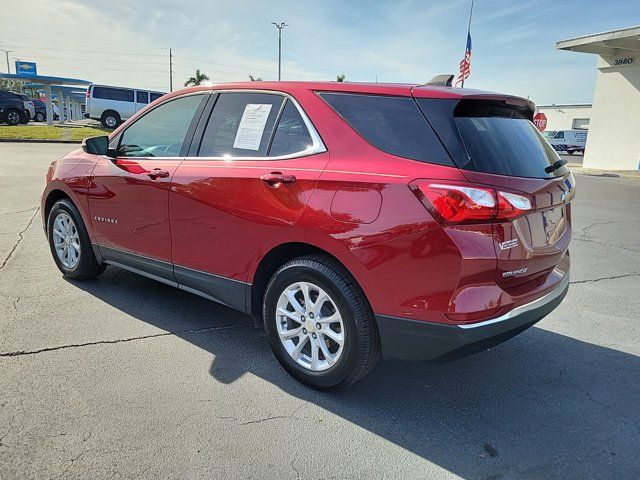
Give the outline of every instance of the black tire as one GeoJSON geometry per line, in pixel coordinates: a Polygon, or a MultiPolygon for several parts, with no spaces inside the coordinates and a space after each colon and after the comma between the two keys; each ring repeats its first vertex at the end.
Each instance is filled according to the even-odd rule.
{"type": "Polygon", "coordinates": [[[45,121],[45,114],[42,112],[36,112],[35,119],[35,121],[40,122],[41,122],[45,121]]]}
{"type": "Polygon", "coordinates": [[[58,268],[66,277],[77,280],[85,280],[94,278],[103,273],[106,268],[106,264],[99,263],[93,251],[92,245],[84,223],[78,210],[74,204],[68,199],[63,199],[56,202],[49,213],[47,220],[47,235],[51,252],[55,262],[58,268]],[[56,218],[61,212],[67,213],[74,222],[77,229],[80,247],[80,252],[78,261],[74,268],[67,268],[59,258],[54,246],[53,233],[54,222],[56,218]]]}
{"type": "Polygon", "coordinates": [[[27,124],[30,120],[31,118],[30,113],[29,111],[25,111],[20,123],[23,124],[27,124]]]}
{"type": "Polygon", "coordinates": [[[5,113],[5,121],[8,125],[13,126],[20,124],[23,117],[20,112],[16,109],[12,108],[13,109],[8,109],[5,113]]]}
{"type": "Polygon", "coordinates": [[[108,110],[103,113],[101,118],[101,122],[105,128],[115,129],[121,122],[121,118],[118,113],[114,111],[108,110]]]}
{"type": "Polygon", "coordinates": [[[573,155],[574,153],[574,151],[572,150],[567,150],[567,152],[569,155],[573,155]]]}
{"type": "Polygon", "coordinates": [[[380,357],[380,341],[372,310],[362,291],[350,274],[337,262],[327,256],[313,255],[292,260],[281,267],[272,277],[266,289],[263,306],[263,319],[266,335],[274,355],[287,372],[302,383],[319,390],[336,390],[347,386],[361,379],[375,366],[380,357]],[[341,314],[344,326],[344,344],[342,353],[335,364],[324,371],[316,372],[299,365],[289,354],[280,340],[276,325],[276,310],[279,297],[288,286],[299,281],[306,281],[312,283],[325,290],[333,300],[341,314]]]}

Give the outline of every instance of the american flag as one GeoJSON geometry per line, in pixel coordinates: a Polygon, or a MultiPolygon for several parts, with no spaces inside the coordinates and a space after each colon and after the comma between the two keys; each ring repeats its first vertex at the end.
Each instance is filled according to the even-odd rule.
{"type": "Polygon", "coordinates": [[[472,44],[471,37],[469,32],[467,37],[467,41],[465,55],[463,59],[460,63],[460,70],[454,86],[463,85],[465,79],[467,79],[470,75],[471,61],[470,63],[471,56],[472,44]]]}

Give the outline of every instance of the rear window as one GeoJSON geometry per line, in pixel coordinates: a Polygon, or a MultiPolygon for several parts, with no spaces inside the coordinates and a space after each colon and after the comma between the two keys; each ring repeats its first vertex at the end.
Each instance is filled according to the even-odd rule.
{"type": "Polygon", "coordinates": [[[526,115],[527,111],[507,105],[500,101],[476,101],[470,100],[458,102],[453,110],[437,108],[434,100],[417,100],[427,116],[448,114],[449,119],[434,119],[437,131],[443,130],[441,137],[447,138],[446,147],[456,149],[455,142],[462,142],[467,157],[466,162],[460,158],[455,157],[461,168],[492,174],[536,178],[551,178],[565,175],[569,170],[563,166],[549,172],[545,170],[560,159],[554,150],[526,115]],[[457,130],[456,136],[443,131],[448,129],[447,122],[451,125],[452,130],[457,130]]]}
{"type": "Polygon", "coordinates": [[[134,102],[134,91],[132,90],[123,89],[106,87],[94,87],[92,96],[95,98],[119,101],[134,102]]]}
{"type": "Polygon", "coordinates": [[[363,138],[381,150],[394,155],[411,159],[448,166],[455,166],[422,113],[412,98],[404,97],[335,93],[320,93],[319,95],[359,133],[363,138]]]}

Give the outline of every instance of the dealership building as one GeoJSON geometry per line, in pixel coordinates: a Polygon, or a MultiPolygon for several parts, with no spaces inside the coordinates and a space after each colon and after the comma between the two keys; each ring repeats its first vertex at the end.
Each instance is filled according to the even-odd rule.
{"type": "MultiPolygon", "coordinates": [[[[584,36],[562,41],[556,44],[557,49],[597,55],[597,73],[596,84],[591,108],[587,110],[585,106],[553,105],[539,108],[549,117],[549,107],[554,111],[553,115],[565,117],[563,121],[556,117],[553,122],[570,121],[566,128],[576,128],[573,121],[588,118],[588,136],[583,164],[587,168],[617,170],[640,170],[640,26],[584,36]],[[577,116],[567,115],[567,112],[575,113],[578,108],[585,109],[577,116]]],[[[548,128],[555,129],[550,122],[548,128]]]]}
{"type": "Polygon", "coordinates": [[[591,115],[592,104],[552,104],[550,105],[537,105],[537,112],[543,113],[546,117],[547,121],[545,129],[555,131],[577,129],[587,130],[589,127],[591,115]]]}

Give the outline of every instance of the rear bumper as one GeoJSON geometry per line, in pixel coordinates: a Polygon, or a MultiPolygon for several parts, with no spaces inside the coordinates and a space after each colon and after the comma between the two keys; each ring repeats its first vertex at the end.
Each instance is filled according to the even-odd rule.
{"type": "Polygon", "coordinates": [[[462,357],[476,353],[501,343],[523,331],[542,319],[559,305],[567,293],[569,286],[569,276],[568,272],[554,290],[527,304],[518,307],[499,317],[477,323],[460,325],[452,325],[406,319],[381,315],[376,316],[381,339],[383,356],[388,359],[432,361],[444,361],[462,357]]]}

